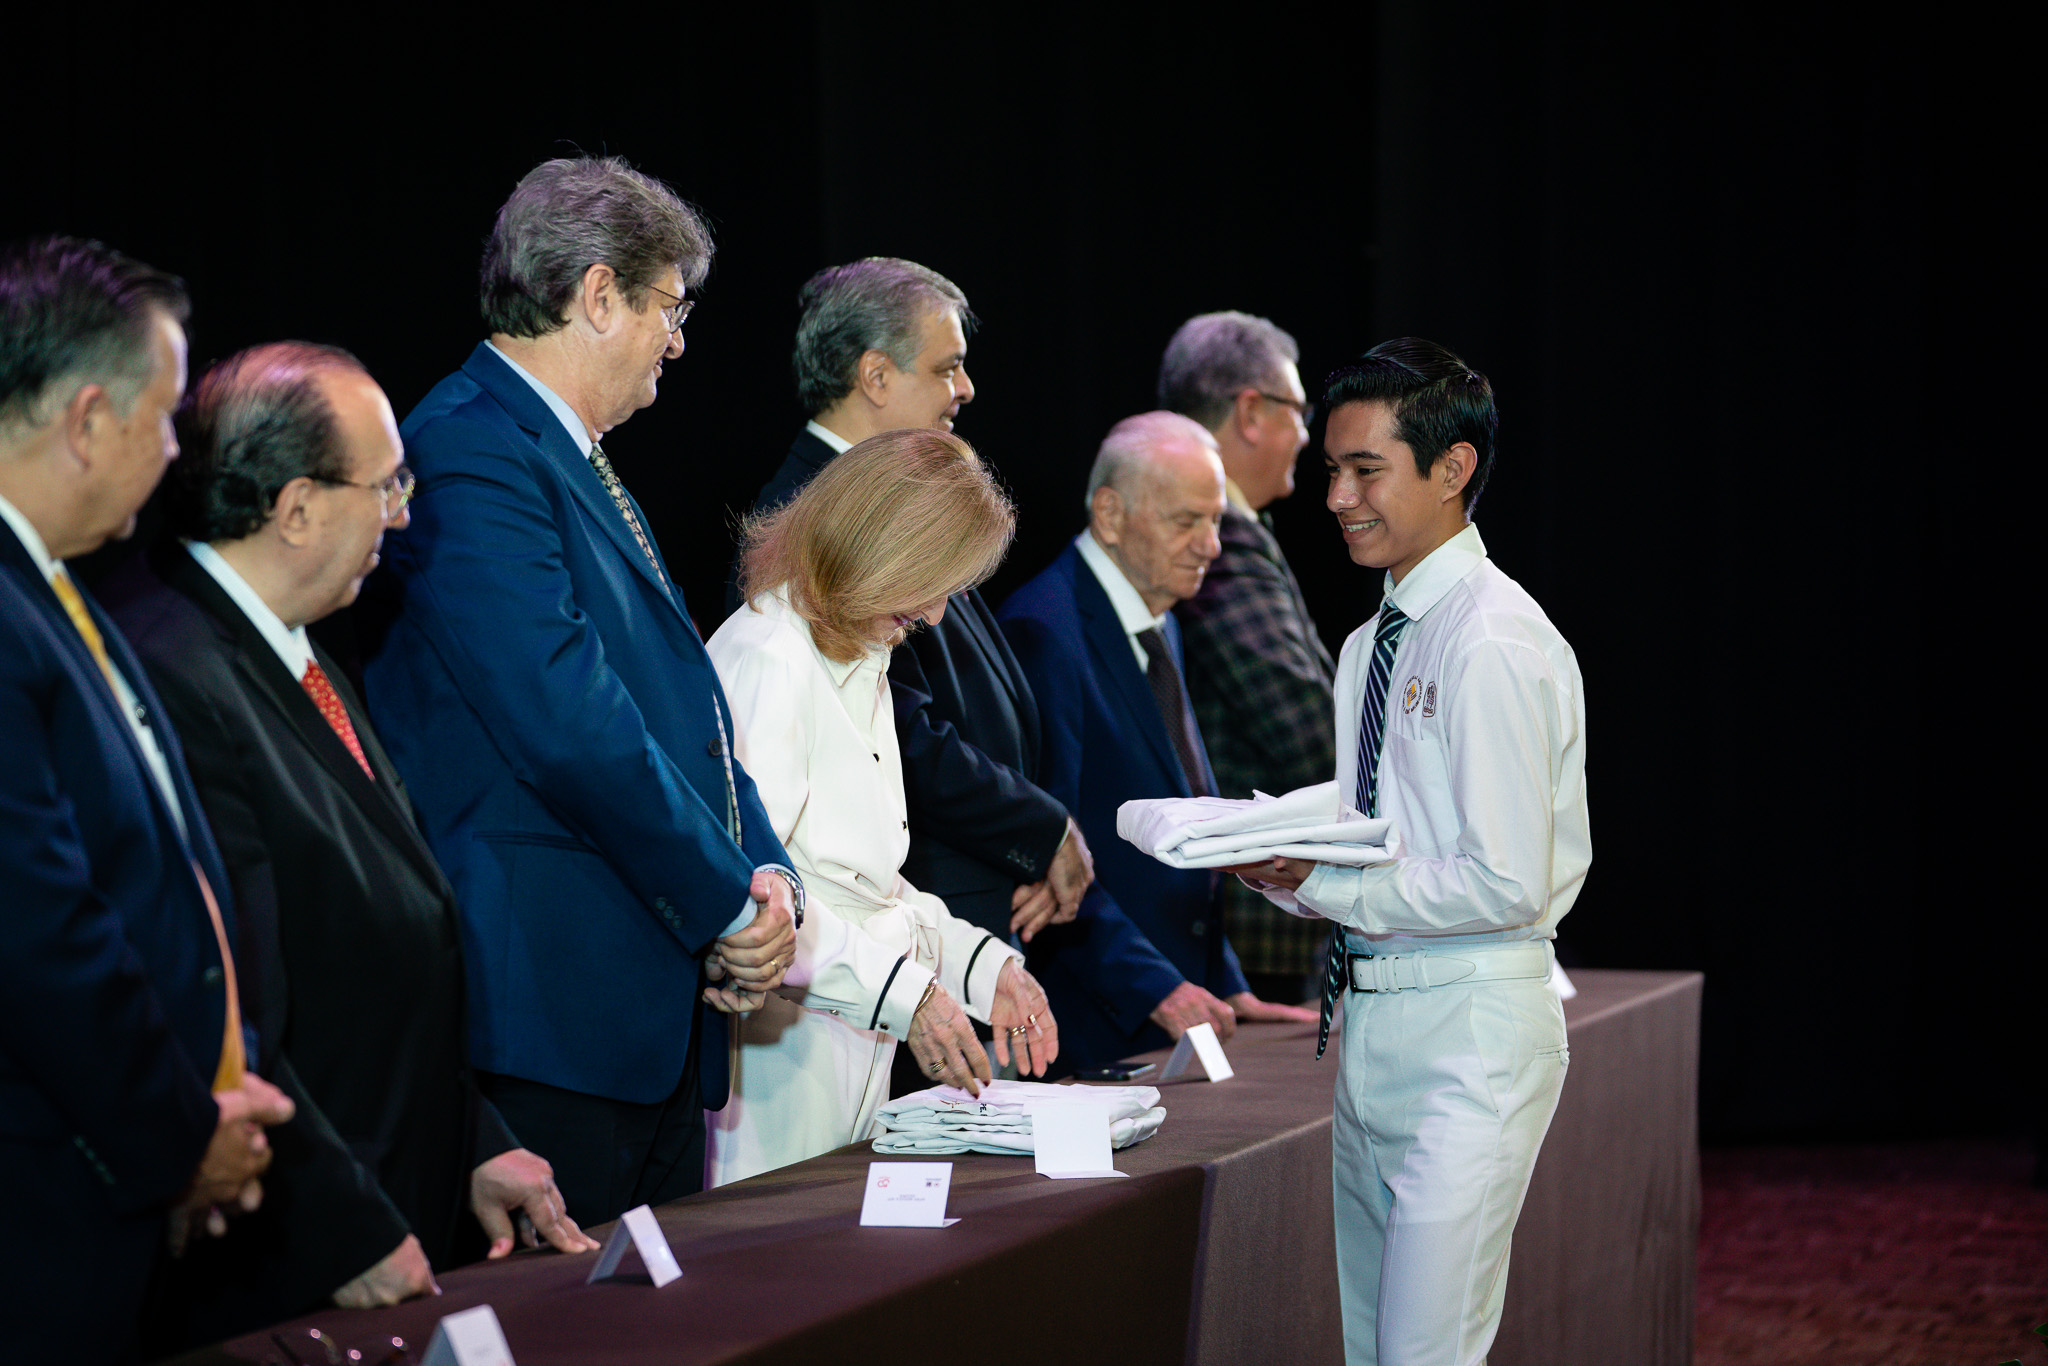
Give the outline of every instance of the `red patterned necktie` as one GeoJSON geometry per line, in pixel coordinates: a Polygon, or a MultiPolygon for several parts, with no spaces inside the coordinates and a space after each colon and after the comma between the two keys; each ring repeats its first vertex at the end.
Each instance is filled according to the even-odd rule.
{"type": "Polygon", "coordinates": [[[375,780],[351,721],[337,692],[317,661],[310,661],[300,683],[328,723],[370,779],[375,780]]]}

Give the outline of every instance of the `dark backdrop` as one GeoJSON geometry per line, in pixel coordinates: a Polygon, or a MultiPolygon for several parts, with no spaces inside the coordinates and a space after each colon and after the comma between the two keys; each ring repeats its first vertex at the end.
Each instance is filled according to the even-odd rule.
{"type": "MultiPolygon", "coordinates": [[[[1305,381],[1386,335],[1430,335],[1493,376],[1504,410],[1502,461],[1478,517],[1497,562],[1531,589],[1579,651],[1588,689],[1596,865],[1560,942],[1569,963],[1707,971],[1703,1124],[1713,1138],[1975,1131],[2021,1123],[2030,1101],[2009,974],[2033,910],[1986,896],[1966,869],[1997,861],[1995,820],[1937,816],[1982,802],[1941,756],[1987,738],[1968,663],[1927,672],[1942,613],[1934,555],[1956,519],[1935,452],[1952,438],[1941,382],[1969,352],[1953,135],[1934,127],[1919,39],[1784,10],[1592,11],[1557,0],[1506,6],[1380,0],[1304,27],[1276,6],[1220,27],[1157,3],[1076,18],[770,6],[595,35],[393,34],[335,10],[316,41],[144,18],[111,73],[81,63],[108,29],[29,19],[8,78],[0,237],[53,229],[98,236],[190,280],[195,363],[282,335],[340,343],[361,354],[403,412],[477,341],[474,266],[496,205],[533,162],[574,148],[623,154],[702,205],[718,234],[718,260],[659,401],[608,441],[704,626],[715,626],[731,527],[799,424],[786,362],[797,286],[815,267],[875,252],[915,257],[959,281],[983,320],[968,363],[981,394],[959,424],[1015,489],[1023,525],[992,598],[1037,570],[1080,525],[1081,479],[1104,430],[1150,403],[1158,351],[1186,315],[1231,306],[1272,316],[1300,339],[1305,381]]],[[[1379,587],[1330,534],[1315,446],[1277,523],[1332,647],[1375,609],[1379,587]]]]}

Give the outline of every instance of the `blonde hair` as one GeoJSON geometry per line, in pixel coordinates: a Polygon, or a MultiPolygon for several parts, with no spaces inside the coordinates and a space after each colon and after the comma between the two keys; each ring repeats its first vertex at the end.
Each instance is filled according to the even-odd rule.
{"type": "Polygon", "coordinates": [[[742,526],[742,593],[749,599],[766,589],[784,587],[794,610],[810,625],[816,646],[828,659],[848,663],[874,646],[865,634],[874,618],[959,592],[986,579],[1003,559],[1015,530],[1015,509],[970,445],[954,435],[933,429],[905,429],[870,437],[838,456],[786,505],[750,516],[742,526]]]}

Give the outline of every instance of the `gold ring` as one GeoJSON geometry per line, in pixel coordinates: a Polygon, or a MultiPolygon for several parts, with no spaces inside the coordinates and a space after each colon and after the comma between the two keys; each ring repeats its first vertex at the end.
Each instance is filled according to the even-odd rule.
{"type": "Polygon", "coordinates": [[[940,1074],[943,1070],[943,1063],[936,1061],[928,1064],[928,1070],[934,1075],[940,1074]]]}
{"type": "Polygon", "coordinates": [[[1009,1028],[1009,1033],[1012,1037],[1027,1034],[1029,1030],[1028,1026],[1017,1026],[1009,1028]]]}
{"type": "Polygon", "coordinates": [[[1027,1025],[1036,1025],[1036,1018],[1035,1014],[1027,1014],[1026,1021],[1027,1025]]]}

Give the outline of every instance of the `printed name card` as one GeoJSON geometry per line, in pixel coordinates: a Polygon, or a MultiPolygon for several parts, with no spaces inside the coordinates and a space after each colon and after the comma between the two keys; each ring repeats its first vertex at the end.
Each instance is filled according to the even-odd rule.
{"type": "Polygon", "coordinates": [[[1212,1024],[1205,1022],[1187,1029],[1176,1045],[1159,1077],[1162,1083],[1178,1079],[1188,1071],[1192,1062],[1198,1059],[1210,1082],[1220,1082],[1233,1077],[1234,1070],[1227,1061],[1212,1024]]]}
{"type": "Polygon", "coordinates": [[[495,1311],[487,1304],[445,1316],[437,1323],[421,1366],[515,1366],[495,1311]]]}
{"type": "Polygon", "coordinates": [[[947,1227],[960,1221],[945,1214],[953,1168],[953,1163],[881,1162],[870,1162],[860,1221],[861,1226],[896,1227],[947,1227]]]}
{"type": "Polygon", "coordinates": [[[1031,1105],[1035,1171],[1051,1179],[1065,1179],[1128,1176],[1114,1169],[1109,1111],[1102,1102],[1089,1099],[1085,1089],[1075,1088],[1079,1093],[1072,1099],[1048,1099],[1031,1105]]]}
{"type": "Polygon", "coordinates": [[[645,1204],[623,1214],[608,1237],[586,1281],[587,1285],[617,1275],[628,1248],[637,1251],[654,1288],[660,1288],[681,1277],[682,1272],[651,1208],[645,1204]]]}

